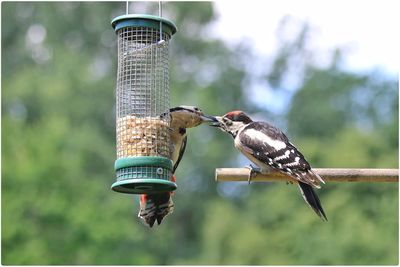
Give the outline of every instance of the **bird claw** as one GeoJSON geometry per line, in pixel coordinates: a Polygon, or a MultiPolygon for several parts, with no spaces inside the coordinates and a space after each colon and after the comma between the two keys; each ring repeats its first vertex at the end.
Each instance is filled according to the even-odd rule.
{"type": "Polygon", "coordinates": [[[250,171],[250,173],[248,177],[248,184],[250,184],[252,178],[253,178],[257,175],[261,173],[261,168],[257,167],[259,166],[253,166],[251,163],[250,165],[245,167],[246,169],[247,167],[250,171]]]}

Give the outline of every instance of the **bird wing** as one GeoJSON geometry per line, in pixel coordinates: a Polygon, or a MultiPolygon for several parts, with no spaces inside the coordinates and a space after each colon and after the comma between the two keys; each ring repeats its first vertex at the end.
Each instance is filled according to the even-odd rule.
{"type": "Polygon", "coordinates": [[[175,163],[173,167],[173,169],[172,173],[175,173],[175,171],[177,168],[182,158],[186,148],[187,141],[187,137],[186,135],[182,141],[181,148],[180,146],[179,156],[175,163]]]}
{"type": "Polygon", "coordinates": [[[292,144],[289,141],[285,134],[275,127],[263,122],[253,122],[244,128],[238,135],[240,142],[239,146],[241,150],[250,153],[252,157],[276,170],[283,172],[295,179],[320,189],[319,183],[324,181],[316,174],[312,171],[310,166],[300,151],[292,144]]]}

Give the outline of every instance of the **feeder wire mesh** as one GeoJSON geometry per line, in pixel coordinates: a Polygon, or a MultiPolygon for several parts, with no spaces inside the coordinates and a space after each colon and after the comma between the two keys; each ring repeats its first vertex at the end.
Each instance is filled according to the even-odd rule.
{"type": "Polygon", "coordinates": [[[170,103],[169,94],[168,46],[169,35],[163,32],[163,38],[166,42],[159,43],[159,31],[152,28],[142,27],[127,27],[118,30],[118,52],[117,107],[117,158],[139,156],[158,156],[170,158],[169,143],[169,120],[168,111],[170,103]]]}

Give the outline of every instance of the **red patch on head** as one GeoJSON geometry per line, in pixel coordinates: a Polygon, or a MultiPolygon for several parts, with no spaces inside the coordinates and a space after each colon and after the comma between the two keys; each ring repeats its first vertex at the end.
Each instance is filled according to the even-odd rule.
{"type": "Polygon", "coordinates": [[[231,111],[224,115],[226,117],[230,119],[232,119],[238,116],[243,113],[243,111],[237,110],[233,111],[231,111]]]}
{"type": "Polygon", "coordinates": [[[238,110],[234,111],[229,112],[223,116],[225,117],[231,120],[231,121],[235,121],[242,122],[246,124],[252,122],[251,118],[242,111],[238,110]]]}

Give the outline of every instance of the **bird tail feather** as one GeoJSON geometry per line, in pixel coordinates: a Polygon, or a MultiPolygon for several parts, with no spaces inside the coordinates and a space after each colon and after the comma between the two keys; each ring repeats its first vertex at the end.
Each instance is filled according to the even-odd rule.
{"type": "Polygon", "coordinates": [[[305,201],[315,212],[322,220],[328,221],[328,220],[317,195],[313,189],[311,185],[301,182],[299,182],[299,187],[303,197],[305,201]]]}
{"type": "Polygon", "coordinates": [[[174,208],[174,204],[172,200],[171,192],[167,192],[165,193],[142,195],[140,197],[140,208],[138,216],[150,227],[154,227],[153,226],[156,220],[159,226],[160,225],[164,217],[172,213],[174,208]]]}

